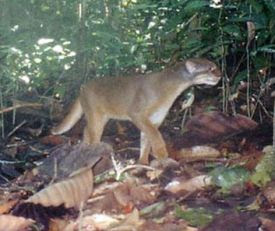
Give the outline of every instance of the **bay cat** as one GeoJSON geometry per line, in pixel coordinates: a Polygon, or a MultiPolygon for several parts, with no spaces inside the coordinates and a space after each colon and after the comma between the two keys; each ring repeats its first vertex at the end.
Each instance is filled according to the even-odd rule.
{"type": "Polygon", "coordinates": [[[218,67],[212,62],[206,59],[198,58],[192,58],[181,62],[172,67],[167,68],[159,72],[142,75],[138,75],[131,77],[103,77],[98,79],[94,79],[81,87],[79,96],[73,104],[68,114],[60,124],[52,129],[52,134],[61,134],[71,129],[84,113],[87,123],[84,132],[83,141],[90,144],[100,142],[104,127],[109,119],[130,120],[141,132],[141,143],[139,163],[144,164],[148,164],[148,159],[151,149],[154,157],[161,160],[168,157],[166,146],[162,136],[158,129],[176,98],[185,90],[191,86],[203,84],[210,85],[216,85],[219,81],[221,77],[221,73],[218,67]]]}

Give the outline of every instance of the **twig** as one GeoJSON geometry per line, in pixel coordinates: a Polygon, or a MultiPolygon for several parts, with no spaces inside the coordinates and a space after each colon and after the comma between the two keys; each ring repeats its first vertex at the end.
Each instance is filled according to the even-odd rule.
{"type": "Polygon", "coordinates": [[[258,104],[261,106],[266,115],[270,118],[272,118],[272,117],[269,113],[265,106],[264,105],[261,100],[258,100],[257,103],[258,104]]]}
{"type": "Polygon", "coordinates": [[[188,93],[189,97],[189,98],[182,103],[180,111],[184,111],[184,112],[181,123],[181,133],[185,132],[184,131],[184,127],[186,120],[188,111],[189,111],[188,109],[190,108],[194,101],[195,97],[194,92],[194,88],[192,88],[192,90],[188,93]],[[186,109],[188,110],[185,110],[186,109]]]}
{"type": "Polygon", "coordinates": [[[79,211],[78,222],[79,220],[78,225],[78,230],[80,231],[84,230],[82,229],[83,225],[84,211],[83,213],[84,206],[84,202],[82,201],[79,206],[79,211]]]}
{"type": "MultiPolygon", "coordinates": [[[[5,136],[4,120],[4,114],[2,114],[1,117],[1,133],[3,139],[5,136]]],[[[0,107],[3,107],[3,99],[1,91],[0,94],[0,107]]]]}
{"type": "Polygon", "coordinates": [[[139,151],[140,149],[141,148],[131,147],[125,147],[127,148],[123,148],[116,151],[118,153],[123,152],[128,150],[135,151],[139,151]]]}
{"type": "Polygon", "coordinates": [[[24,163],[24,161],[12,161],[0,160],[0,164],[15,164],[24,163]]]}
{"type": "MultiPolygon", "coordinates": [[[[251,43],[252,40],[249,33],[250,33],[249,29],[249,25],[247,22],[247,27],[248,33],[246,47],[246,54],[247,60],[246,64],[247,72],[247,89],[246,94],[247,110],[247,114],[249,118],[253,118],[251,116],[250,93],[251,90],[250,85],[251,81],[250,74],[250,58],[249,47],[251,43]]],[[[249,16],[251,16],[251,11],[252,13],[251,5],[249,11],[249,16]]]]}
{"type": "Polygon", "coordinates": [[[275,155],[274,153],[275,149],[275,99],[273,96],[274,101],[273,99],[273,140],[272,147],[273,155],[275,155]]]}
{"type": "Polygon", "coordinates": [[[0,175],[0,179],[1,178],[7,182],[7,183],[10,182],[7,178],[2,175],[0,175]]]}
{"type": "Polygon", "coordinates": [[[57,158],[54,158],[54,173],[52,178],[49,184],[50,185],[54,183],[57,178],[57,158]]]}
{"type": "Polygon", "coordinates": [[[15,128],[6,136],[9,137],[12,135],[20,128],[26,123],[26,120],[23,120],[20,124],[15,127],[15,128]]]}
{"type": "MultiPolygon", "coordinates": [[[[223,96],[222,100],[222,104],[223,112],[228,112],[228,104],[231,93],[229,84],[228,77],[226,70],[227,62],[226,64],[225,51],[226,49],[224,45],[225,45],[224,38],[224,32],[222,22],[223,13],[224,9],[224,7],[223,5],[220,9],[218,19],[219,32],[220,32],[219,38],[221,45],[222,51],[221,70],[223,74],[222,83],[222,96],[223,96]]],[[[233,110],[234,112],[234,109],[233,110]]]]}
{"type": "Polygon", "coordinates": [[[39,153],[40,154],[47,155],[50,153],[47,151],[42,151],[30,145],[29,144],[29,148],[33,151],[39,153]]]}
{"type": "Polygon", "coordinates": [[[121,170],[117,169],[117,174],[116,178],[117,180],[120,179],[121,176],[123,172],[127,171],[132,169],[141,168],[153,171],[153,170],[157,170],[155,168],[145,165],[137,164],[135,165],[129,165],[126,167],[122,169],[121,170]]]}
{"type": "Polygon", "coordinates": [[[43,105],[39,103],[25,103],[27,104],[22,104],[13,106],[11,107],[5,108],[0,110],[0,114],[4,114],[3,113],[11,111],[18,108],[25,107],[42,107],[43,105]]]}

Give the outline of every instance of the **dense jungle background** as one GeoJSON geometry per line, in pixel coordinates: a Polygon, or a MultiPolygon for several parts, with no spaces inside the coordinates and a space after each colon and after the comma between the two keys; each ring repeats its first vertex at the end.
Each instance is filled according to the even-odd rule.
{"type": "MultiPolygon", "coordinates": [[[[238,89],[245,83],[247,103],[245,113],[251,116],[255,116],[255,109],[252,104],[260,109],[267,106],[263,100],[265,93],[260,92],[265,84],[272,75],[272,64],[274,68],[274,1],[215,1],[171,1],[167,0],[161,1],[130,1],[125,0],[99,1],[25,1],[1,1],[1,13],[0,68],[1,107],[10,106],[14,97],[27,92],[32,92],[40,97],[59,97],[66,100],[74,98],[71,93],[79,89],[79,85],[91,78],[99,77],[103,75],[114,76],[138,72],[146,72],[159,69],[188,57],[209,57],[220,65],[223,71],[223,80],[221,94],[222,110],[227,112],[238,111],[233,104],[238,89]]],[[[5,115],[1,114],[2,137],[4,134],[5,115]]]]}
{"type": "MultiPolygon", "coordinates": [[[[183,94],[174,105],[161,129],[173,158],[181,163],[183,149],[215,142],[216,146],[204,147],[202,152],[195,153],[196,164],[181,164],[181,170],[162,179],[156,172],[145,179],[158,184],[158,190],[150,188],[156,194],[148,198],[148,187],[140,189],[131,181],[121,183],[119,191],[118,206],[111,205],[110,193],[104,197],[111,208],[93,205],[95,209],[127,214],[115,228],[98,226],[92,229],[85,227],[91,224],[83,218],[75,221],[75,226],[65,229],[75,231],[81,222],[87,225],[80,230],[227,230],[255,230],[262,225],[264,230],[274,230],[275,187],[273,182],[275,165],[275,136],[272,132],[274,118],[275,48],[275,0],[66,0],[53,1],[49,0],[0,0],[0,180],[1,187],[0,226],[9,222],[18,215],[34,219],[42,230],[66,230],[51,227],[49,220],[53,217],[52,209],[44,215],[34,212],[42,208],[33,208],[33,200],[27,201],[27,205],[22,201],[45,186],[45,181],[39,178],[36,185],[32,177],[26,176],[18,182],[13,181],[34,167],[52,152],[57,153],[97,152],[102,149],[73,146],[67,147],[68,138],[51,136],[48,131],[63,118],[68,108],[79,92],[80,86],[91,79],[106,76],[130,76],[136,73],[146,74],[169,67],[186,58],[205,57],[215,62],[222,70],[222,79],[216,87],[205,89],[195,89],[196,98],[193,105],[184,112],[180,107],[189,94],[183,94]],[[196,176],[217,168],[222,163],[225,168],[213,171],[211,187],[220,187],[226,195],[218,196],[216,189],[204,190],[210,183],[196,176]],[[162,185],[171,182],[174,175],[184,175],[188,182],[180,181],[179,188],[162,185]],[[170,204],[171,195],[161,194],[163,188],[172,194],[186,189],[187,195],[180,195],[170,204]],[[157,215],[152,210],[139,212],[153,202],[158,208],[157,215]],[[210,218],[209,212],[200,208],[202,204],[213,205],[210,218]],[[186,134],[185,123],[190,119],[187,129],[198,133],[186,134]],[[208,164],[208,154],[215,152],[214,156],[208,164]],[[185,205],[186,198],[196,203],[185,205]],[[226,136],[221,143],[217,144],[217,139],[226,136]],[[176,211],[174,217],[167,213],[172,210],[176,211]],[[51,151],[54,146],[60,147],[59,151],[51,151]],[[142,224],[140,216],[146,220],[142,224]],[[166,218],[156,221],[156,217],[166,218]],[[141,195],[142,199],[133,196],[141,195]],[[135,204],[139,199],[141,204],[135,204]]],[[[106,130],[104,141],[111,144],[117,153],[121,154],[122,158],[132,156],[137,160],[139,132],[131,125],[112,122],[106,130]]],[[[66,198],[62,203],[46,204],[58,208],[57,217],[68,213],[60,205],[67,205],[66,198]]],[[[129,169],[118,170],[118,164],[112,159],[117,180],[129,169]]],[[[83,123],[78,131],[72,132],[68,136],[81,138],[83,123]]],[[[11,230],[23,230],[18,220],[11,221],[20,228],[11,230]]],[[[81,196],[75,200],[85,201],[87,196],[81,196]]],[[[93,166],[99,160],[92,159],[93,166]]],[[[102,182],[115,183],[109,179],[102,182]]],[[[145,186],[144,179],[139,185],[145,186]]],[[[71,214],[70,220],[77,218],[71,214]]],[[[26,226],[33,222],[28,220],[26,226]]]]}

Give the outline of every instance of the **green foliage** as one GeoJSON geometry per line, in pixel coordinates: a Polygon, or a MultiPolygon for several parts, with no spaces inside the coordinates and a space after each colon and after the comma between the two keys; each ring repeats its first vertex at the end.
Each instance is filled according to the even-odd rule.
{"type": "Polygon", "coordinates": [[[220,167],[215,169],[210,173],[209,174],[212,178],[212,182],[217,186],[221,187],[221,192],[226,193],[230,192],[230,190],[233,186],[238,185],[243,185],[248,179],[250,175],[248,171],[244,168],[239,166],[235,166],[235,167],[228,168],[224,167],[220,167]]]}
{"type": "Polygon", "coordinates": [[[258,186],[261,187],[265,186],[265,185],[273,179],[275,178],[275,173],[274,175],[275,169],[275,153],[272,147],[273,146],[268,146],[263,149],[265,154],[261,160],[257,165],[254,172],[251,176],[251,181],[258,186]]]}
{"type": "Polygon", "coordinates": [[[246,62],[246,56],[250,55],[251,76],[255,77],[261,68],[270,68],[275,50],[274,44],[275,38],[275,6],[274,1],[265,0],[225,1],[216,5],[212,1],[200,0],[108,0],[74,0],[68,1],[11,0],[1,1],[0,42],[0,87],[4,97],[8,98],[17,92],[33,89],[44,95],[50,95],[65,92],[63,84],[69,82],[77,84],[97,76],[106,75],[118,75],[136,70],[140,72],[161,68],[171,62],[188,57],[199,56],[207,56],[217,61],[226,60],[229,65],[226,70],[229,74],[231,83],[236,87],[241,80],[245,80],[246,62]],[[247,21],[252,22],[255,26],[256,31],[254,41],[248,46],[249,50],[247,55],[247,21]],[[43,38],[52,39],[49,43],[40,44],[43,38]]]}
{"type": "Polygon", "coordinates": [[[211,222],[213,218],[213,214],[210,214],[207,210],[203,208],[198,208],[194,209],[182,210],[178,205],[175,210],[175,215],[179,218],[186,220],[188,222],[193,226],[197,227],[201,227],[205,226],[211,222]]]}

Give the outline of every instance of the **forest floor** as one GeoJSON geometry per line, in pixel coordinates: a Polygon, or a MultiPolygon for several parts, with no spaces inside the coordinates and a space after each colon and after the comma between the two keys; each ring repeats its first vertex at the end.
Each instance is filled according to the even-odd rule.
{"type": "Polygon", "coordinates": [[[97,145],[90,145],[79,144],[84,122],[79,123],[67,135],[57,136],[49,135],[49,126],[34,120],[16,127],[0,145],[0,187],[1,202],[0,207],[0,230],[111,230],[115,231],[138,230],[174,231],[179,230],[227,231],[232,230],[275,230],[275,183],[269,174],[273,170],[272,120],[259,124],[244,115],[228,116],[218,110],[207,112],[198,105],[193,106],[193,115],[185,118],[179,104],[171,110],[168,117],[160,129],[166,142],[170,157],[178,162],[178,166],[158,168],[136,164],[139,154],[139,132],[131,123],[112,121],[107,125],[102,139],[104,143],[97,145]]]}

